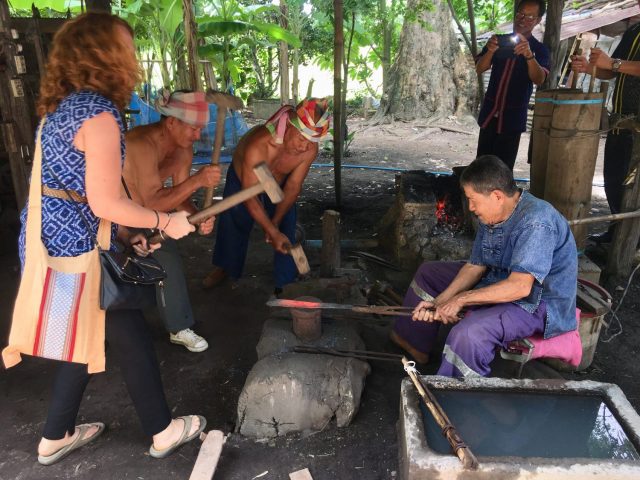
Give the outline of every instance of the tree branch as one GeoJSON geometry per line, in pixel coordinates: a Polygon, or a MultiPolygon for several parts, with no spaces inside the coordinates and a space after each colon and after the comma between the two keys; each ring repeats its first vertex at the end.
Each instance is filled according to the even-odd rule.
{"type": "Polygon", "coordinates": [[[470,51],[472,51],[472,45],[470,40],[462,25],[457,16],[452,3],[452,0],[447,0],[448,5],[453,18],[455,22],[458,27],[458,29],[462,35],[465,42],[470,51]]]}

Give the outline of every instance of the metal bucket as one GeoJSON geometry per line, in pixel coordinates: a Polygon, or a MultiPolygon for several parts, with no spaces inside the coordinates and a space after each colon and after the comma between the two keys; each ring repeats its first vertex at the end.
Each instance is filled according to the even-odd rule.
{"type": "MultiPolygon", "coordinates": [[[[294,308],[289,311],[291,311],[293,332],[299,339],[305,342],[311,342],[319,339],[322,335],[321,322],[321,309],[298,309],[294,308]]],[[[294,299],[298,301],[317,302],[321,302],[321,300],[317,298],[309,296],[303,296],[294,299]]]]}

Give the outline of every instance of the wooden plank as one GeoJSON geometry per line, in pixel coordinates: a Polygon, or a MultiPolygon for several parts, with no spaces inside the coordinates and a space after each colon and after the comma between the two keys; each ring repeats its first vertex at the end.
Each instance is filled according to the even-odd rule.
{"type": "Polygon", "coordinates": [[[213,478],[223,446],[226,440],[226,438],[220,430],[211,430],[206,435],[203,442],[189,480],[210,480],[213,478]]]}
{"type": "Polygon", "coordinates": [[[290,473],[289,476],[290,480],[313,480],[313,479],[307,467],[305,469],[290,473]]]}

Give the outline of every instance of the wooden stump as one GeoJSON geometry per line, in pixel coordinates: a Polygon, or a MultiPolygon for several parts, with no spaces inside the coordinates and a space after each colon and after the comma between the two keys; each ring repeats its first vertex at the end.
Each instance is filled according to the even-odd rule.
{"type": "Polygon", "coordinates": [[[333,210],[326,210],[323,215],[322,220],[323,224],[322,229],[322,239],[321,262],[320,275],[324,277],[328,277],[332,276],[335,269],[340,267],[341,260],[340,255],[340,213],[333,210]]]}
{"type": "MultiPolygon", "coordinates": [[[[602,93],[565,92],[558,90],[553,100],[554,106],[549,134],[548,157],[545,180],[544,198],[569,220],[584,218],[589,215],[593,180],[600,136],[599,131],[602,108],[602,93]]],[[[578,248],[583,249],[586,242],[587,226],[580,224],[572,227],[578,248]]]]}

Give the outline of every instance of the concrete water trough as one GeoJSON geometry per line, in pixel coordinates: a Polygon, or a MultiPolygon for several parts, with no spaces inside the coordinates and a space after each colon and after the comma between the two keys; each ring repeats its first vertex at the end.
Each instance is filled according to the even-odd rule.
{"type": "Polygon", "coordinates": [[[518,380],[491,378],[454,379],[436,376],[422,376],[422,380],[433,393],[465,442],[478,459],[480,465],[477,470],[464,470],[460,461],[453,453],[430,414],[421,401],[409,377],[402,382],[399,428],[400,478],[404,480],[424,480],[475,479],[490,480],[541,479],[552,480],[573,479],[640,479],[640,418],[617,385],[587,381],[541,380],[518,380]]]}

